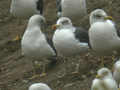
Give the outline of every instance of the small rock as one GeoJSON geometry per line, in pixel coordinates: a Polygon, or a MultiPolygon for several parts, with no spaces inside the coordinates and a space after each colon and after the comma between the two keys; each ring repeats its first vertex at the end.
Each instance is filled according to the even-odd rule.
{"type": "Polygon", "coordinates": [[[85,75],[80,76],[84,79],[86,79],[88,77],[85,75]]]}
{"type": "Polygon", "coordinates": [[[95,73],[92,69],[90,72],[90,74],[94,74],[95,73]]]}
{"type": "Polygon", "coordinates": [[[64,85],[64,89],[65,88],[73,86],[74,83],[71,83],[64,85]]]}
{"type": "Polygon", "coordinates": [[[28,80],[22,80],[23,83],[28,83],[28,80]]]}

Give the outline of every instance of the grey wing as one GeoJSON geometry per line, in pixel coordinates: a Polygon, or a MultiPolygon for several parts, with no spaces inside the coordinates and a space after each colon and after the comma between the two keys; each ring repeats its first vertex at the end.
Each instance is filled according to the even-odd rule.
{"type": "Polygon", "coordinates": [[[56,54],[57,57],[57,52],[53,43],[52,38],[54,36],[50,37],[47,35],[49,34],[45,34],[46,40],[48,44],[49,44],[56,54]]]}
{"type": "Polygon", "coordinates": [[[118,25],[115,23],[114,23],[116,30],[118,37],[120,37],[120,31],[118,25]]]}
{"type": "Polygon", "coordinates": [[[84,42],[88,43],[89,42],[88,31],[80,27],[76,27],[76,29],[74,33],[75,34],[75,38],[77,38],[80,42],[84,42]]]}
{"type": "Polygon", "coordinates": [[[76,38],[81,42],[88,43],[88,44],[91,49],[91,46],[89,40],[88,31],[80,27],[76,27],[76,29],[74,33],[75,37],[76,38]]]}
{"type": "Polygon", "coordinates": [[[61,0],[56,0],[56,3],[57,11],[60,12],[62,11],[61,4],[61,0]]]}
{"type": "Polygon", "coordinates": [[[43,0],[39,0],[36,2],[37,6],[38,7],[36,7],[38,11],[39,9],[39,11],[42,16],[43,12],[43,9],[44,5],[43,0]]]}

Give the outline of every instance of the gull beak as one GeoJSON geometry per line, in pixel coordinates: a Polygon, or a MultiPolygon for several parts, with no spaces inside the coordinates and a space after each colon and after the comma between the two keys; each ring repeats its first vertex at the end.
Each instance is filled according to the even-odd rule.
{"type": "Polygon", "coordinates": [[[97,77],[98,79],[102,77],[100,75],[96,75],[96,79],[97,77]]]}
{"type": "Polygon", "coordinates": [[[103,18],[106,20],[113,20],[112,16],[107,16],[103,18]]]}
{"type": "Polygon", "coordinates": [[[52,30],[55,30],[59,27],[61,26],[57,24],[53,24],[55,25],[52,25],[52,30]]]}

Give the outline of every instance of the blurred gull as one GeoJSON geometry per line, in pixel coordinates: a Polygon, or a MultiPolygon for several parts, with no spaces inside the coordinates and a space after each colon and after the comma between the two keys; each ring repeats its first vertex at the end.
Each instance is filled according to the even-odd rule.
{"type": "Polygon", "coordinates": [[[42,16],[43,12],[43,0],[12,0],[10,9],[10,13],[14,16],[20,18],[28,18],[35,14],[41,14],[42,16]]]}
{"type": "Polygon", "coordinates": [[[81,18],[85,15],[87,15],[86,0],[56,0],[57,11],[58,13],[57,12],[58,17],[62,17],[60,16],[65,17],[67,17],[71,19],[73,23],[78,24],[79,23],[81,18]]]}
{"type": "Polygon", "coordinates": [[[120,88],[119,84],[120,86],[120,60],[119,60],[117,61],[116,61],[113,67],[113,76],[117,83],[119,88],[120,88]]]}
{"type": "Polygon", "coordinates": [[[111,71],[107,68],[100,68],[102,69],[98,70],[96,78],[94,79],[92,83],[91,90],[118,90],[117,85],[117,84],[112,76],[112,75],[111,71]]]}
{"type": "MultiPolygon", "coordinates": [[[[13,16],[18,18],[19,19],[19,23],[21,23],[21,19],[27,19],[31,17],[31,16],[35,14],[39,14],[43,15],[43,0],[11,0],[10,12],[13,16]]],[[[15,41],[20,40],[20,36],[18,35],[12,40],[15,41]]]]}
{"type": "Polygon", "coordinates": [[[51,90],[51,89],[47,84],[43,83],[35,83],[31,85],[28,90],[51,90]]]}

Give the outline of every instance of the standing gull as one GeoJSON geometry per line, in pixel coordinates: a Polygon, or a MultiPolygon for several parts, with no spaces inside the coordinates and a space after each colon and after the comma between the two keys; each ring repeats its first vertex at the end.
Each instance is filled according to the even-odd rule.
{"type": "Polygon", "coordinates": [[[78,27],[74,27],[72,24],[71,20],[69,18],[65,17],[61,17],[61,19],[60,17],[55,25],[53,25],[53,29],[57,29],[56,30],[53,37],[53,42],[56,49],[58,53],[59,54],[65,56],[71,56],[75,55],[79,54],[78,55],[88,52],[89,47],[88,44],[89,40],[88,36],[88,32],[82,28],[78,27]]]}
{"type": "Polygon", "coordinates": [[[120,60],[119,60],[117,61],[116,61],[113,67],[113,76],[117,83],[119,88],[120,88],[119,84],[120,86],[120,60]]]}
{"type": "Polygon", "coordinates": [[[57,12],[58,17],[62,16],[63,17],[67,17],[71,19],[73,23],[78,24],[80,22],[80,18],[87,14],[86,4],[86,0],[56,0],[57,11],[58,13],[57,12]]]}
{"type": "MultiPolygon", "coordinates": [[[[39,14],[43,15],[43,0],[13,0],[11,1],[10,12],[13,16],[18,18],[20,22],[21,19],[27,19],[31,17],[31,16],[35,14],[39,14]]],[[[13,41],[20,40],[20,38],[18,34],[13,40],[13,41]]]]}
{"type": "Polygon", "coordinates": [[[28,90],[51,90],[51,89],[47,84],[43,83],[35,83],[31,85],[28,90]]]}
{"type": "Polygon", "coordinates": [[[117,84],[112,76],[112,75],[111,71],[107,68],[100,68],[102,69],[98,70],[96,78],[94,79],[92,83],[91,90],[118,90],[117,85],[117,84]]]}
{"type": "MultiPolygon", "coordinates": [[[[103,56],[112,55],[115,53],[117,53],[120,47],[120,40],[119,33],[115,27],[115,23],[112,21],[112,17],[107,15],[104,10],[100,9],[97,9],[93,11],[90,15],[90,24],[89,35],[91,48],[94,50],[97,55],[102,56],[103,59],[103,56]]],[[[103,60],[102,58],[102,62],[103,64],[103,60]]]]}
{"type": "MultiPolygon", "coordinates": [[[[34,59],[38,59],[45,58],[54,57],[50,59],[52,59],[52,62],[56,62],[56,58],[55,58],[57,54],[52,42],[52,39],[47,38],[47,37],[44,33],[43,34],[41,30],[44,30],[45,28],[45,20],[43,16],[37,15],[35,15],[31,17],[28,23],[28,25],[22,38],[21,44],[22,48],[22,54],[26,56],[34,59]]],[[[43,73],[44,75],[44,72],[43,73]]]]}

